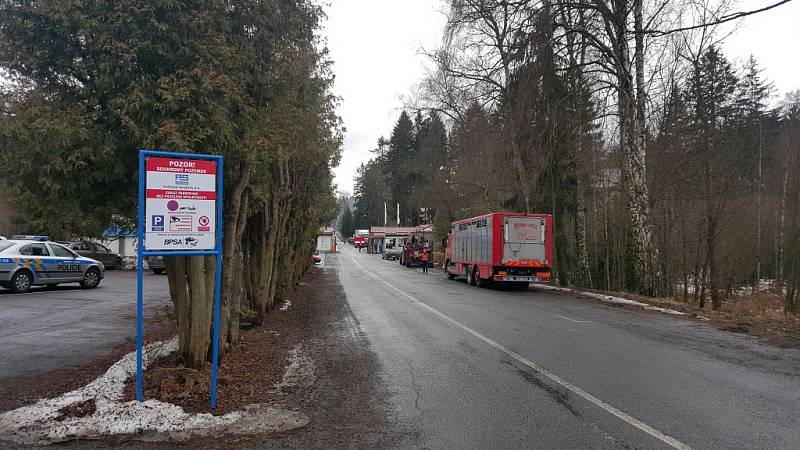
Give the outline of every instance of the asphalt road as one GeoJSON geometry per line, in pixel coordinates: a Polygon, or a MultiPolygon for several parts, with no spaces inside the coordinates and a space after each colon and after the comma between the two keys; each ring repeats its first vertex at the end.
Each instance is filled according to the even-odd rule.
{"type": "MultiPolygon", "coordinates": [[[[49,289],[36,287],[28,294],[14,294],[0,288],[0,379],[8,377],[34,375],[69,366],[77,366],[108,353],[110,348],[130,338],[135,338],[136,296],[136,272],[126,271],[106,271],[106,276],[97,289],[84,289],[77,285],[64,285],[49,289]]],[[[159,308],[170,301],[166,277],[146,272],[144,288],[146,315],[152,314],[159,308]]]]}
{"type": "Polygon", "coordinates": [[[800,448],[800,351],[769,347],[750,337],[718,330],[707,324],[650,312],[611,307],[599,302],[546,291],[502,291],[472,287],[461,281],[447,281],[440,270],[432,270],[429,275],[342,246],[339,254],[326,256],[325,267],[337,271],[353,314],[381,363],[380,380],[390,392],[389,414],[396,425],[420,431],[414,447],[451,448],[800,448]]]}

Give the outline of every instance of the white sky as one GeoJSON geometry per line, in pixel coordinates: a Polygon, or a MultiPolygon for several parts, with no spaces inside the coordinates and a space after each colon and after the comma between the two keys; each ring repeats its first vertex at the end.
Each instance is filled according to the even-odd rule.
{"type": "MultiPolygon", "coordinates": [[[[445,20],[442,0],[331,0],[331,5],[325,8],[328,16],[324,31],[333,61],[336,78],[334,92],[343,99],[339,112],[346,128],[342,162],[335,172],[335,182],[341,191],[352,192],[357,167],[371,157],[370,151],[380,136],[388,137],[403,105],[403,99],[423,77],[425,60],[420,49],[432,50],[439,45],[445,20]]],[[[800,0],[795,0],[778,8],[746,18],[735,33],[725,41],[725,54],[736,62],[747,59],[752,52],[764,70],[765,77],[773,82],[779,96],[790,90],[800,89],[800,26],[800,0]]],[[[736,10],[751,10],[774,3],[778,0],[741,0],[736,10]]]]}

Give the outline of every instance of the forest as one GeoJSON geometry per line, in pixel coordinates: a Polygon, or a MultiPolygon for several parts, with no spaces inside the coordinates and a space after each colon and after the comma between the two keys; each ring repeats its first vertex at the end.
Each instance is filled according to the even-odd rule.
{"type": "Polygon", "coordinates": [[[722,51],[728,23],[751,12],[734,12],[732,3],[704,1],[687,4],[633,0],[567,2],[549,1],[451,0],[442,45],[427,54],[431,69],[402,110],[388,139],[378,140],[371,160],[359,168],[355,189],[352,228],[384,224],[384,204],[400,205],[402,226],[432,221],[439,233],[446,233],[451,221],[493,211],[544,212],[555,216],[555,279],[558,284],[671,298],[713,309],[742,294],[769,290],[782,297],[785,313],[800,314],[800,90],[779,94],[771,84],[755,57],[735,62],[722,51]]]}
{"type": "MultiPolygon", "coordinates": [[[[138,149],[220,154],[225,156],[221,347],[223,352],[238,342],[240,325],[264,323],[266,314],[293,288],[308,267],[320,226],[331,222],[337,212],[331,170],[339,161],[343,130],[335,111],[338,101],[331,91],[333,77],[325,47],[319,36],[323,12],[316,3],[302,0],[172,1],[117,0],[78,2],[48,0],[31,2],[0,1],[0,78],[4,78],[0,103],[0,177],[11,193],[15,210],[36,230],[58,240],[97,235],[108,226],[135,228],[138,149]]],[[[201,368],[209,358],[216,263],[214,257],[165,257],[170,290],[179,332],[181,357],[188,367],[201,368]]]]}

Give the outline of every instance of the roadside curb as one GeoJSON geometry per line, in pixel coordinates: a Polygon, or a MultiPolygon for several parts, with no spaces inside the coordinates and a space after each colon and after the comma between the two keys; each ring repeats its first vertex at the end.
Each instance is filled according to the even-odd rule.
{"type": "Polygon", "coordinates": [[[667,314],[695,318],[705,321],[712,321],[707,317],[666,308],[660,307],[645,303],[623,298],[600,293],[586,291],[570,288],[535,283],[531,283],[531,286],[536,288],[568,293],[598,300],[605,303],[619,305],[634,306],[642,308],[646,310],[667,314]]]}

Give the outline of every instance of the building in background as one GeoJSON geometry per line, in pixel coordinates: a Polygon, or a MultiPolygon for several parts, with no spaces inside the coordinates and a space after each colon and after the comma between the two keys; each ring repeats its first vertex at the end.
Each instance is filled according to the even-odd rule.
{"type": "Polygon", "coordinates": [[[398,227],[372,226],[369,231],[368,236],[368,243],[367,247],[369,253],[383,253],[390,244],[394,247],[398,245],[403,246],[415,229],[415,227],[398,227]]]}
{"type": "Polygon", "coordinates": [[[136,231],[121,227],[116,226],[105,230],[101,235],[100,243],[107,247],[112,251],[117,253],[124,258],[136,258],[138,249],[136,231]]]}
{"type": "Polygon", "coordinates": [[[317,238],[317,244],[316,248],[318,252],[332,253],[336,253],[336,239],[335,232],[334,228],[330,227],[321,228],[317,238]]]}

